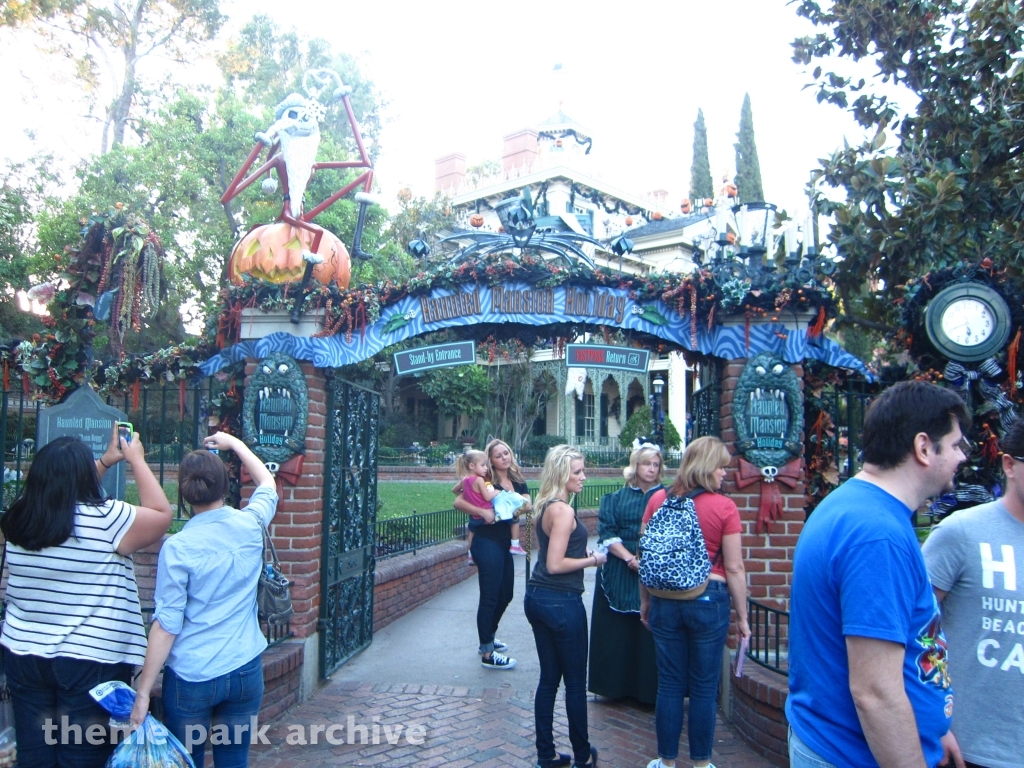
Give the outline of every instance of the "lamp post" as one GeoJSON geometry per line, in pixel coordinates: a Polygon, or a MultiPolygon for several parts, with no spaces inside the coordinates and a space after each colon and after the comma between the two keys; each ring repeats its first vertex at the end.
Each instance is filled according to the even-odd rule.
{"type": "Polygon", "coordinates": [[[703,237],[701,245],[694,252],[695,263],[710,271],[719,287],[734,281],[747,282],[750,290],[777,290],[784,287],[797,287],[817,283],[820,277],[828,277],[836,271],[836,262],[820,253],[815,239],[813,213],[809,216],[799,239],[796,224],[791,223],[785,234],[784,260],[782,264],[776,264],[773,230],[776,206],[766,202],[751,202],[729,208],[719,207],[716,211],[711,232],[703,237]],[[712,258],[704,265],[704,259],[708,251],[712,258]]]}
{"type": "Polygon", "coordinates": [[[666,383],[657,373],[652,383],[654,391],[651,397],[652,403],[652,418],[654,429],[654,437],[658,446],[664,449],[664,411],[662,405],[662,396],[665,384],[666,383]]]}

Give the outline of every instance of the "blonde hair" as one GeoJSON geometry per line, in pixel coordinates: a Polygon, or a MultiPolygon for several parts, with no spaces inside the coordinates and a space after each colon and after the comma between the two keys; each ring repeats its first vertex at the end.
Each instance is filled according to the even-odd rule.
{"type": "Polygon", "coordinates": [[[456,472],[461,479],[473,474],[468,467],[473,464],[478,464],[482,462],[489,467],[487,456],[483,451],[475,450],[467,450],[457,458],[455,465],[456,472]]]}
{"type": "Polygon", "coordinates": [[[507,473],[509,480],[519,483],[524,483],[526,482],[521,469],[511,448],[505,441],[498,439],[493,439],[486,444],[484,451],[486,455],[491,476],[496,485],[498,481],[495,471],[491,462],[491,454],[493,449],[499,445],[503,446],[509,450],[510,458],[510,466],[507,473]]]}
{"type": "Polygon", "coordinates": [[[709,491],[714,491],[713,475],[716,470],[727,466],[731,461],[731,455],[723,442],[716,437],[704,436],[694,440],[685,449],[670,495],[680,496],[699,487],[709,491]]]}
{"type": "Polygon", "coordinates": [[[653,457],[657,457],[659,464],[659,470],[656,478],[656,482],[661,482],[664,466],[664,462],[660,448],[652,444],[645,443],[631,453],[628,466],[623,469],[623,475],[628,485],[635,486],[635,481],[638,467],[640,463],[653,457]]]}
{"type": "Polygon", "coordinates": [[[565,444],[551,447],[547,453],[540,477],[540,487],[535,504],[539,510],[546,504],[552,501],[568,501],[566,487],[571,475],[571,462],[575,460],[585,461],[585,457],[577,448],[565,444]]]}

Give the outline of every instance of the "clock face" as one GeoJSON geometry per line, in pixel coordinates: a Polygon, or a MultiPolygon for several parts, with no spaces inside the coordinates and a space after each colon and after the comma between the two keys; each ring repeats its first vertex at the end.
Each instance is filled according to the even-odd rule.
{"type": "Polygon", "coordinates": [[[987,304],[975,298],[962,298],[951,303],[942,314],[940,323],[943,333],[954,343],[964,347],[973,347],[981,344],[991,337],[995,329],[995,320],[987,304]]]}

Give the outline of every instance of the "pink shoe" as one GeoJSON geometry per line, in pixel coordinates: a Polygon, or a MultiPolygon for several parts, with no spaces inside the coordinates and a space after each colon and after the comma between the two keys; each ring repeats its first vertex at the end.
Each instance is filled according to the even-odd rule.
{"type": "Polygon", "coordinates": [[[475,564],[471,551],[467,551],[467,558],[470,565],[475,565],[475,564]]]}
{"type": "Polygon", "coordinates": [[[526,556],[527,552],[519,545],[512,545],[509,550],[511,554],[521,556],[526,556]]]}

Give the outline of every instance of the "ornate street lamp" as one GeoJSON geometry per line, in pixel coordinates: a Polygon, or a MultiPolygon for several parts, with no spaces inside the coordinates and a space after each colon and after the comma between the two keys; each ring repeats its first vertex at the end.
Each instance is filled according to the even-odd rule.
{"type": "Polygon", "coordinates": [[[773,229],[777,206],[764,202],[753,202],[735,206],[730,210],[720,206],[716,211],[712,232],[703,238],[703,247],[695,248],[694,261],[709,270],[720,287],[734,281],[748,282],[750,290],[776,290],[786,287],[795,287],[817,283],[819,278],[832,275],[837,267],[835,261],[819,254],[814,233],[812,213],[803,227],[802,238],[798,239],[799,230],[795,222],[790,222],[785,232],[785,256],[782,266],[776,264],[773,229]],[[705,251],[710,251],[713,258],[704,266],[705,251]]]}
{"type": "Polygon", "coordinates": [[[654,392],[651,397],[652,405],[652,419],[654,426],[654,436],[658,446],[664,448],[664,411],[662,403],[662,396],[665,384],[665,381],[661,378],[660,374],[656,374],[652,384],[654,392]]]}

